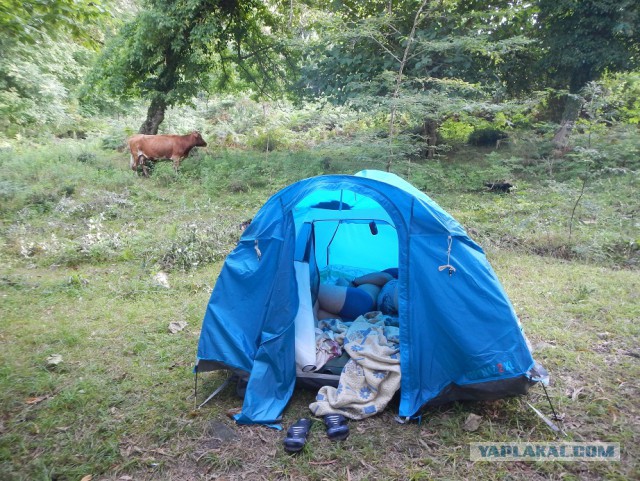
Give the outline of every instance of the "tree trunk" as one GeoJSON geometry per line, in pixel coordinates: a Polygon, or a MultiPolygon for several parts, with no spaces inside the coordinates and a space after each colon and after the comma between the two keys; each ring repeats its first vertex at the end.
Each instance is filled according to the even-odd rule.
{"type": "Polygon", "coordinates": [[[567,149],[569,141],[569,137],[582,108],[582,99],[574,95],[567,95],[565,102],[563,115],[560,127],[556,132],[552,141],[555,148],[564,153],[567,149]]]}
{"type": "Polygon", "coordinates": [[[139,134],[156,135],[160,125],[163,122],[165,113],[167,106],[165,100],[160,97],[156,97],[152,100],[148,110],[146,119],[140,127],[139,134]]]}
{"type": "Polygon", "coordinates": [[[427,158],[432,160],[435,156],[435,152],[437,143],[437,136],[438,122],[433,119],[426,119],[424,123],[424,134],[426,138],[427,144],[427,158]]]}

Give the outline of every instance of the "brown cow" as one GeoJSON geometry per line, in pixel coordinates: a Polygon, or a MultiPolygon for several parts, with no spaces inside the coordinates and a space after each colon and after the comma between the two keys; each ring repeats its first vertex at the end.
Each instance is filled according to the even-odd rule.
{"type": "Polygon", "coordinates": [[[149,175],[146,160],[155,161],[163,159],[172,159],[174,168],[177,173],[179,167],[180,161],[189,155],[190,151],[196,146],[201,146],[206,147],[207,145],[199,132],[195,131],[186,135],[150,135],[138,134],[133,136],[128,139],[128,143],[131,153],[130,166],[135,172],[141,165],[145,176],[149,175]]]}

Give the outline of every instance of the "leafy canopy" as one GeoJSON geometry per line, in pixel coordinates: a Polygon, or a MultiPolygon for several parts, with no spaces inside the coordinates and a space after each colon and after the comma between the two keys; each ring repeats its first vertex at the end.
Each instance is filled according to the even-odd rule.
{"type": "Polygon", "coordinates": [[[0,131],[9,135],[13,135],[31,127],[45,124],[62,125],[73,122],[74,92],[85,73],[90,57],[101,42],[102,32],[112,19],[100,0],[0,0],[0,131]]]}
{"type": "MultiPolygon", "coordinates": [[[[308,94],[314,96],[328,96],[338,102],[343,102],[359,95],[365,90],[375,95],[386,95],[390,89],[388,72],[397,72],[419,4],[417,0],[401,0],[392,4],[388,2],[368,2],[365,6],[342,1],[341,5],[314,28],[319,32],[317,40],[308,41],[301,79],[301,88],[308,94]]],[[[500,65],[510,58],[532,47],[532,41],[521,34],[495,36],[495,28],[500,19],[515,17],[514,11],[504,1],[502,7],[489,8],[481,4],[471,10],[464,1],[448,0],[428,3],[415,32],[414,46],[403,69],[410,85],[423,92],[430,89],[429,84],[434,85],[434,81],[454,79],[472,85],[483,85],[496,90],[502,82],[497,75],[500,65]]]]}
{"type": "Polygon", "coordinates": [[[4,39],[3,43],[8,41],[32,44],[55,36],[60,33],[70,33],[75,39],[79,39],[95,47],[99,41],[98,27],[107,17],[107,11],[100,0],[1,0],[0,5],[0,30],[4,39]]]}
{"type": "Polygon", "coordinates": [[[599,79],[605,72],[620,72],[629,71],[640,66],[640,3],[636,0],[537,0],[538,12],[533,34],[539,38],[544,48],[544,55],[538,65],[546,75],[551,86],[557,88],[567,88],[572,92],[577,92],[590,81],[599,79]]]}
{"type": "Polygon", "coordinates": [[[159,99],[167,106],[188,102],[202,90],[229,88],[249,81],[261,94],[278,88],[278,80],[284,79],[290,65],[286,56],[280,54],[284,48],[276,34],[281,20],[277,13],[268,9],[264,2],[255,0],[148,0],[141,11],[125,25],[107,45],[87,83],[95,93],[102,91],[121,99],[138,98],[159,99]]]}
{"type": "MultiPolygon", "coordinates": [[[[501,96],[520,95],[547,88],[566,89],[577,93],[587,82],[599,79],[604,73],[630,71],[640,66],[640,3],[636,0],[444,0],[429,3],[416,32],[416,45],[404,70],[407,76],[416,79],[456,79],[484,87],[501,96]]],[[[397,71],[399,53],[406,45],[412,19],[420,2],[416,0],[358,2],[345,0],[331,3],[332,8],[311,27],[318,34],[307,42],[301,81],[302,90],[312,96],[329,96],[341,103],[359,94],[364,85],[381,96],[385,94],[383,83],[375,81],[386,71],[397,71]]]]}

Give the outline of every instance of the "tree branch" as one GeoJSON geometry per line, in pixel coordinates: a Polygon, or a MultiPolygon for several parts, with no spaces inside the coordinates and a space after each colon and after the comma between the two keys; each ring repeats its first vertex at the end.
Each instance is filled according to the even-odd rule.
{"type": "Polygon", "coordinates": [[[373,35],[369,36],[375,42],[385,51],[394,58],[397,62],[401,62],[401,59],[396,55],[373,35]]]}
{"type": "MultiPolygon", "coordinates": [[[[404,73],[404,69],[407,62],[408,57],[415,35],[416,30],[421,20],[420,17],[424,8],[427,4],[429,0],[423,0],[415,16],[412,28],[407,41],[402,60],[399,67],[398,73],[396,77],[396,86],[392,97],[395,101],[398,99],[404,73]]],[[[395,133],[395,121],[397,110],[396,101],[392,102],[391,111],[389,131],[389,136],[390,154],[392,154],[393,144],[395,133]]],[[[387,164],[387,171],[390,171],[393,155],[390,155],[387,164]]]]}

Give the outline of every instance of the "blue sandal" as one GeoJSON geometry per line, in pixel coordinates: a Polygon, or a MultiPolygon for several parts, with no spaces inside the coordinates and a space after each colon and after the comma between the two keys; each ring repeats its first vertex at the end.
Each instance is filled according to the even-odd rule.
{"type": "Polygon", "coordinates": [[[328,436],[330,440],[334,441],[338,441],[346,439],[349,435],[349,429],[346,418],[340,414],[329,414],[324,416],[324,421],[327,427],[326,431],[328,436]]]}
{"type": "Polygon", "coordinates": [[[291,425],[283,442],[286,451],[292,453],[299,452],[305,445],[310,429],[312,422],[310,419],[302,418],[292,425],[291,425]]]}

